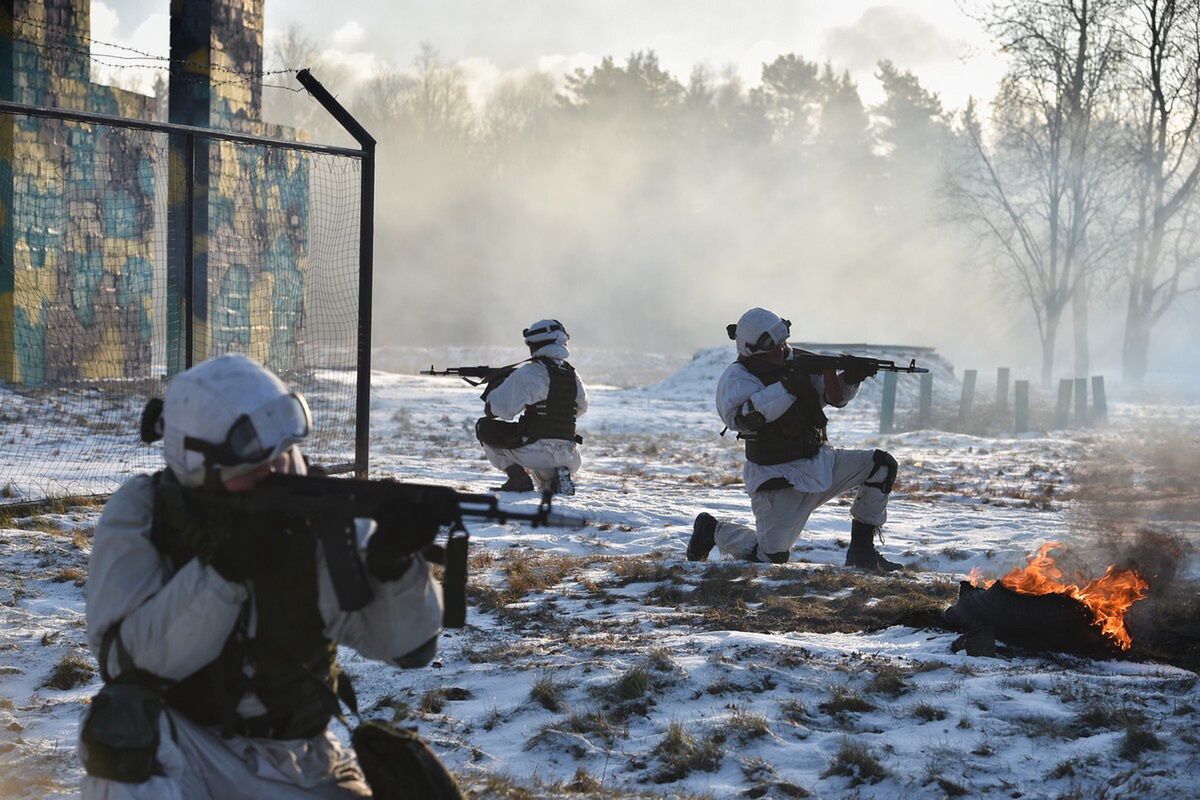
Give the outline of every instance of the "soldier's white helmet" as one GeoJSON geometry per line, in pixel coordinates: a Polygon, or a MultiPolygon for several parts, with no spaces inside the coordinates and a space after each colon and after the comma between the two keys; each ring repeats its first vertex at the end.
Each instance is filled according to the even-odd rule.
{"type": "Polygon", "coordinates": [[[735,340],[739,355],[748,356],[772,350],[787,340],[790,334],[791,322],[766,309],[755,307],[744,313],[736,324],[726,326],[729,338],[735,340]]]}
{"type": "Polygon", "coordinates": [[[275,459],[307,436],[311,429],[311,414],[302,396],[289,390],[277,376],[256,362],[240,354],[228,354],[203,362],[175,376],[168,385],[163,402],[161,428],[165,461],[181,483],[190,486],[202,486],[210,469],[223,480],[247,473],[275,459]]]}
{"type": "Polygon", "coordinates": [[[558,320],[550,319],[543,319],[532,324],[523,330],[524,343],[534,349],[551,344],[564,344],[570,338],[562,324],[558,320]]]}

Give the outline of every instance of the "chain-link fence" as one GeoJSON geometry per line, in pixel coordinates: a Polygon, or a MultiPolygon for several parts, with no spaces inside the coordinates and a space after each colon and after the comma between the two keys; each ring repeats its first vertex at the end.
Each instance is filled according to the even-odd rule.
{"type": "Polygon", "coordinates": [[[306,449],[313,461],[344,471],[366,468],[365,409],[369,320],[369,232],[371,151],[330,147],[0,102],[0,503],[112,491],[128,474],[160,468],[161,447],[140,442],[138,420],[148,398],[162,395],[166,379],[191,364],[227,352],[242,352],[272,368],[309,399],[316,427],[306,449]]]}

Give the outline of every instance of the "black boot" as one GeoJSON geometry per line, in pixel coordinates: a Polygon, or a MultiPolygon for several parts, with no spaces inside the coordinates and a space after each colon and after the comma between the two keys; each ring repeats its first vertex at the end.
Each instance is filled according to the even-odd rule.
{"type": "Polygon", "coordinates": [[[877,527],[855,520],[852,522],[851,541],[846,557],[845,565],[880,573],[901,570],[903,565],[885,559],[876,548],[874,543],[877,527]]]}
{"type": "Polygon", "coordinates": [[[694,520],[693,533],[689,541],[687,549],[687,560],[692,561],[706,561],[715,543],[715,531],[718,521],[711,515],[703,511],[694,520]]]}
{"type": "Polygon", "coordinates": [[[496,491],[513,492],[521,493],[524,492],[530,492],[534,490],[534,485],[530,476],[524,468],[519,465],[510,465],[505,471],[508,477],[507,481],[496,489],[496,491]]]}
{"type": "Polygon", "coordinates": [[[575,485],[569,469],[565,467],[558,467],[555,472],[555,476],[551,484],[551,492],[556,495],[573,496],[575,493],[575,485]]]}

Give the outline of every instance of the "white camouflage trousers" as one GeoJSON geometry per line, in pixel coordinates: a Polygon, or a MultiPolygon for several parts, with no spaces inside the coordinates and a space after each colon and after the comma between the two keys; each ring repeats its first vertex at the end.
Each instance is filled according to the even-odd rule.
{"type": "Polygon", "coordinates": [[[572,441],[552,439],[543,439],[518,448],[502,449],[483,444],[483,448],[488,461],[498,469],[504,470],[513,465],[520,465],[529,471],[538,489],[543,490],[550,488],[557,468],[566,467],[573,476],[581,467],[581,455],[577,444],[572,441]]]}
{"type": "Polygon", "coordinates": [[[342,746],[330,732],[307,740],[274,741],[236,737],[224,740],[216,730],[198,725],[177,712],[167,709],[160,720],[160,742],[157,756],[165,774],[139,784],[122,783],[86,776],[81,783],[81,797],[85,800],[300,800],[316,798],[322,800],[359,800],[372,796],[352,753],[342,746]]]}
{"type": "Polygon", "coordinates": [[[867,482],[880,483],[886,476],[886,466],[875,467],[874,450],[848,450],[836,449],[832,483],[826,491],[808,493],[789,488],[754,492],[750,503],[756,520],[753,528],[727,520],[718,520],[714,540],[720,552],[744,560],[769,561],[766,554],[788,552],[799,536],[813,511],[819,506],[857,486],[858,492],[850,510],[852,519],[879,527],[886,522],[887,495],[877,487],[862,485],[867,482]]]}

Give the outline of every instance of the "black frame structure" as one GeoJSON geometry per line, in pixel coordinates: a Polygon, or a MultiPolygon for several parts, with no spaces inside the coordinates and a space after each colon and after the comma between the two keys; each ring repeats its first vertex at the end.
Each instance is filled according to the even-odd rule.
{"type": "Polygon", "coordinates": [[[197,140],[213,140],[353,158],[361,161],[359,298],[356,363],[355,453],[353,462],[323,466],[328,473],[355,473],[356,477],[367,478],[369,471],[369,437],[374,211],[375,140],[308,70],[298,71],[297,79],[310,94],[360,144],[360,149],[287,140],[183,124],[157,122],[58,108],[31,105],[0,100],[0,113],[52,119],[161,133],[182,139],[185,153],[187,190],[185,199],[184,234],[186,245],[184,277],[184,366],[192,366],[194,353],[193,330],[195,293],[194,289],[196,184],[194,178],[194,158],[197,140]]]}

